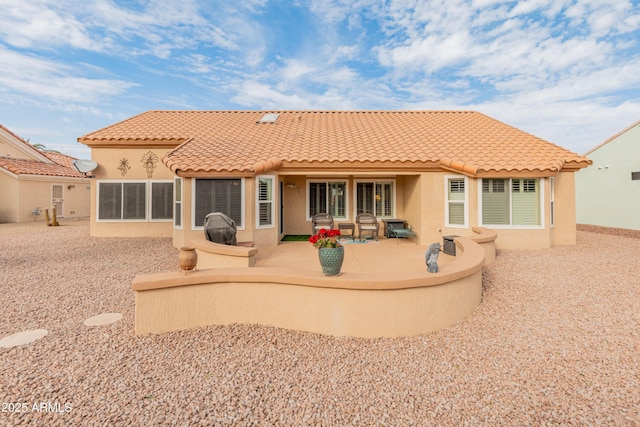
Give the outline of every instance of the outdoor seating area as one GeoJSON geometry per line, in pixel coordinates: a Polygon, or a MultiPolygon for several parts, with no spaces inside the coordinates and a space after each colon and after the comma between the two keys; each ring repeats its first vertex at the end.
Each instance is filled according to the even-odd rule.
{"type": "Polygon", "coordinates": [[[189,272],[178,271],[137,276],[131,285],[136,294],[136,334],[158,333],[204,326],[237,323],[260,324],[337,336],[372,337],[412,336],[439,330],[465,318],[480,304],[482,291],[482,271],[488,252],[495,251],[496,233],[486,229],[476,229],[474,236],[462,236],[454,239],[458,249],[456,257],[440,254],[437,272],[428,272],[425,257],[427,248],[402,239],[371,239],[344,244],[345,258],[340,275],[328,277],[322,274],[316,249],[307,242],[283,242],[272,247],[240,248],[209,242],[198,242],[199,257],[196,269],[189,272]],[[201,255],[209,251],[216,251],[215,259],[201,255]],[[252,260],[247,268],[246,260],[236,264],[239,258],[252,260]],[[483,240],[482,244],[475,241],[476,235],[483,240]],[[224,253],[232,247],[235,253],[224,253]]]}

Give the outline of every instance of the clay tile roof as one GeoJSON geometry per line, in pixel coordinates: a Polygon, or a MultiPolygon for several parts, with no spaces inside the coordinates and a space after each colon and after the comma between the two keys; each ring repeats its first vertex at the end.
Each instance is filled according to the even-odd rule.
{"type": "Polygon", "coordinates": [[[0,157],[0,167],[16,175],[32,175],[53,176],[79,178],[84,178],[84,175],[78,172],[75,168],[56,163],[48,163],[32,160],[11,158],[5,157],[0,157]]]}
{"type": "Polygon", "coordinates": [[[471,111],[150,111],[79,138],[80,142],[90,146],[166,141],[171,141],[177,146],[162,159],[173,172],[235,172],[258,173],[274,169],[380,167],[391,169],[438,167],[474,176],[484,176],[503,173],[555,173],[562,169],[579,169],[591,163],[586,158],[480,113],[471,111]],[[260,122],[265,114],[278,114],[274,122],[260,122]]]}

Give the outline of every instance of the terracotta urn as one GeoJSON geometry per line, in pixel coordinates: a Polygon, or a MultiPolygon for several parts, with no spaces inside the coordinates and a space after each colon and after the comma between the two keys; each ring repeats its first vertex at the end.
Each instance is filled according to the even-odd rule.
{"type": "Polygon", "coordinates": [[[194,247],[181,247],[180,252],[178,257],[180,269],[185,273],[192,270],[196,268],[197,262],[197,253],[194,247]]]}

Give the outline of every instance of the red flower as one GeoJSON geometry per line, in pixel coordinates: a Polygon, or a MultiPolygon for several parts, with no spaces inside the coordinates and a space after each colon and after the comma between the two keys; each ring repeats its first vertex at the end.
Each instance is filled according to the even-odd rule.
{"type": "Polygon", "coordinates": [[[325,228],[321,228],[316,235],[311,236],[308,240],[311,243],[317,248],[334,248],[342,246],[337,240],[337,239],[341,234],[339,230],[326,230],[325,228]]]}

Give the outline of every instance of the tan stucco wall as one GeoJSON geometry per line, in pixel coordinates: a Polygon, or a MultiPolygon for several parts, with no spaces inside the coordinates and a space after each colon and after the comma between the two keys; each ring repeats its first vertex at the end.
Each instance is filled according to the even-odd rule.
{"type": "MultiPolygon", "coordinates": [[[[555,226],[552,230],[552,238],[551,245],[576,245],[576,200],[575,173],[571,172],[561,172],[555,178],[555,226]]],[[[546,191],[546,199],[545,208],[547,212],[546,217],[547,225],[549,222],[549,191],[546,191]]],[[[547,186],[549,185],[547,179],[547,186]]]]}
{"type": "Polygon", "coordinates": [[[0,223],[18,222],[18,206],[19,202],[18,193],[18,180],[10,175],[0,172],[0,193],[2,196],[2,203],[0,203],[0,223]]]}
{"type": "Polygon", "coordinates": [[[104,221],[96,221],[97,205],[97,180],[173,180],[174,174],[160,161],[169,148],[148,147],[132,148],[93,148],[92,150],[92,160],[98,163],[98,167],[92,172],[95,177],[92,181],[91,196],[91,211],[90,232],[92,236],[103,237],[171,237],[173,232],[173,221],[116,221],[112,222],[104,221]],[[150,178],[141,161],[142,156],[151,151],[156,155],[158,160],[150,178]],[[122,159],[126,159],[130,168],[124,175],[118,168],[122,159]]]}
{"type": "Polygon", "coordinates": [[[196,271],[186,275],[179,272],[138,276],[133,283],[136,307],[135,334],[157,333],[215,324],[247,323],[260,324],[338,336],[375,337],[407,336],[427,333],[444,328],[468,316],[481,303],[484,249],[466,237],[456,240],[459,253],[454,262],[443,265],[438,273],[404,274],[400,273],[378,274],[347,274],[331,277],[291,270],[263,268],[226,268],[196,271]]]}
{"type": "Polygon", "coordinates": [[[45,219],[45,209],[49,210],[50,216],[52,212],[52,185],[61,185],[63,192],[63,212],[57,212],[57,216],[69,219],[76,218],[87,218],[90,214],[90,179],[81,179],[50,177],[34,177],[30,176],[22,177],[11,176],[0,172],[0,191],[4,200],[0,207],[0,222],[19,222],[34,221],[33,209],[40,208],[41,214],[35,218],[41,221],[45,219]]]}

